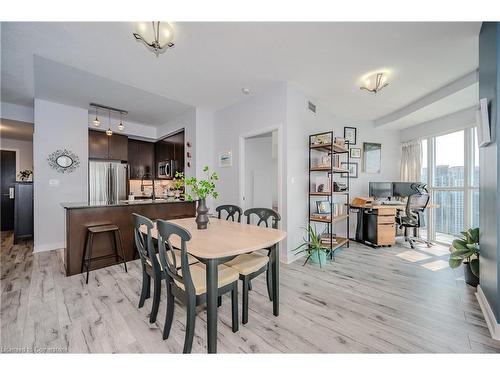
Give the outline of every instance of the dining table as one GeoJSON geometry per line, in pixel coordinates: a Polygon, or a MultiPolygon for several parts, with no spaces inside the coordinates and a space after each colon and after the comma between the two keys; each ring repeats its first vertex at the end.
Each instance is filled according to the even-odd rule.
{"type": "MultiPolygon", "coordinates": [[[[273,308],[273,315],[279,316],[279,244],[286,236],[286,232],[282,230],[214,218],[210,218],[207,229],[198,229],[194,218],[168,220],[168,222],[176,224],[188,230],[192,238],[186,242],[187,252],[206,266],[207,304],[207,353],[217,353],[217,331],[218,265],[226,262],[240,255],[262,249],[270,250],[269,260],[271,269],[273,308]]],[[[177,248],[181,248],[181,239],[177,236],[171,236],[170,243],[177,248]]],[[[151,232],[153,239],[157,239],[156,223],[154,228],[151,232]]]]}

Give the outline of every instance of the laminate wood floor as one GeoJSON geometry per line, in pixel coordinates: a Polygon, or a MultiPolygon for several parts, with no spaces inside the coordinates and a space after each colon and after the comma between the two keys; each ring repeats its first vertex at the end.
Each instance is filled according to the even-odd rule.
{"type": "MultiPolygon", "coordinates": [[[[472,288],[464,284],[461,270],[452,271],[447,265],[447,249],[436,246],[429,249],[422,245],[415,250],[403,246],[375,249],[354,243],[350,247],[340,252],[332,262],[320,269],[316,264],[303,266],[301,261],[281,266],[280,281],[280,317],[274,317],[267,295],[264,275],[254,280],[250,298],[249,322],[235,334],[231,331],[230,299],[226,296],[219,311],[218,338],[218,351],[237,353],[338,353],[349,352],[372,353],[471,352],[500,352],[500,342],[492,340],[472,288]]],[[[150,298],[142,309],[137,308],[141,284],[140,261],[128,262],[129,272],[125,273],[120,265],[92,272],[87,286],[82,275],[64,277],[62,250],[32,254],[32,242],[12,245],[12,233],[3,232],[1,240],[1,351],[5,352],[140,353],[181,353],[183,344],[185,324],[185,311],[182,305],[176,305],[171,337],[163,342],[161,337],[165,312],[164,295],[156,324],[149,324],[150,298]]],[[[206,312],[200,307],[197,316],[193,352],[206,353],[206,312]]]]}

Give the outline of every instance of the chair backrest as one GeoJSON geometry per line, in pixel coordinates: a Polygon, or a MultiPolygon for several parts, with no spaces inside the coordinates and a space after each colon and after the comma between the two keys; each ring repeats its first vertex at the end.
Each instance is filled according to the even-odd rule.
{"type": "Polygon", "coordinates": [[[244,215],[247,216],[247,224],[250,224],[252,213],[258,217],[257,227],[262,223],[264,223],[266,227],[269,227],[268,219],[272,219],[271,227],[277,230],[278,226],[278,222],[282,219],[281,218],[280,214],[272,209],[266,208],[253,208],[245,210],[244,215]]]}
{"type": "Polygon", "coordinates": [[[232,219],[230,220],[234,221],[241,222],[242,210],[241,208],[235,205],[221,205],[217,207],[216,206],[216,211],[218,214],[218,218],[221,219],[221,215],[222,211],[226,211],[227,213],[226,220],[232,219]],[[235,219],[235,214],[237,217],[236,221],[235,219]]]}
{"type": "Polygon", "coordinates": [[[134,229],[134,236],[135,244],[143,265],[144,267],[147,264],[151,265],[155,273],[161,272],[159,264],[157,260],[156,253],[152,238],[151,232],[154,227],[153,222],[149,218],[133,213],[134,229]],[[148,233],[143,233],[141,230],[141,227],[145,227],[148,233]]]}
{"type": "Polygon", "coordinates": [[[185,291],[190,294],[195,294],[195,290],[190,273],[186,243],[191,239],[191,234],[185,229],[175,224],[162,220],[158,220],[156,224],[158,233],[158,246],[160,261],[164,271],[165,271],[170,278],[184,285],[185,291]],[[172,236],[178,236],[181,241],[180,252],[181,266],[177,265],[177,261],[174,253],[174,249],[170,240],[172,236]]]}
{"type": "Polygon", "coordinates": [[[420,184],[416,183],[411,186],[415,193],[409,196],[408,195],[405,211],[407,217],[413,219],[417,225],[420,225],[420,214],[424,212],[428,204],[430,197],[425,184],[420,184]]]}

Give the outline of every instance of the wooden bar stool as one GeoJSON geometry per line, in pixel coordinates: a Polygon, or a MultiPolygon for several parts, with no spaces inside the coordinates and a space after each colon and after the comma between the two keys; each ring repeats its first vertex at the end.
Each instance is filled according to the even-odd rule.
{"type": "Polygon", "coordinates": [[[117,263],[120,259],[124,264],[125,272],[128,272],[124,254],[121,233],[118,226],[112,224],[93,226],[87,227],[87,236],[86,238],[81,273],[83,273],[86,268],[86,284],[88,284],[89,273],[91,261],[106,259],[115,257],[117,263]],[[113,237],[114,249],[114,253],[112,254],[92,258],[92,251],[94,234],[111,233],[113,237]]]}

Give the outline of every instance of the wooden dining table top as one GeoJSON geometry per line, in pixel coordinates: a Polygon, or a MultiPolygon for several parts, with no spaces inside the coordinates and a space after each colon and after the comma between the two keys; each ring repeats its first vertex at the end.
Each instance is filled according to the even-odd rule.
{"type": "MultiPolygon", "coordinates": [[[[192,236],[191,240],[186,242],[187,250],[193,256],[206,259],[211,259],[229,257],[251,252],[264,248],[268,248],[284,239],[288,233],[282,230],[224,220],[215,218],[211,218],[207,229],[198,230],[195,218],[185,218],[183,219],[168,220],[168,222],[176,224],[188,230],[192,236]]],[[[171,244],[175,247],[180,248],[181,244],[180,237],[173,235],[170,240],[171,244]]],[[[157,239],[156,223],[152,231],[152,237],[157,239]]],[[[146,228],[141,228],[141,231],[146,232],[146,228]]]]}

